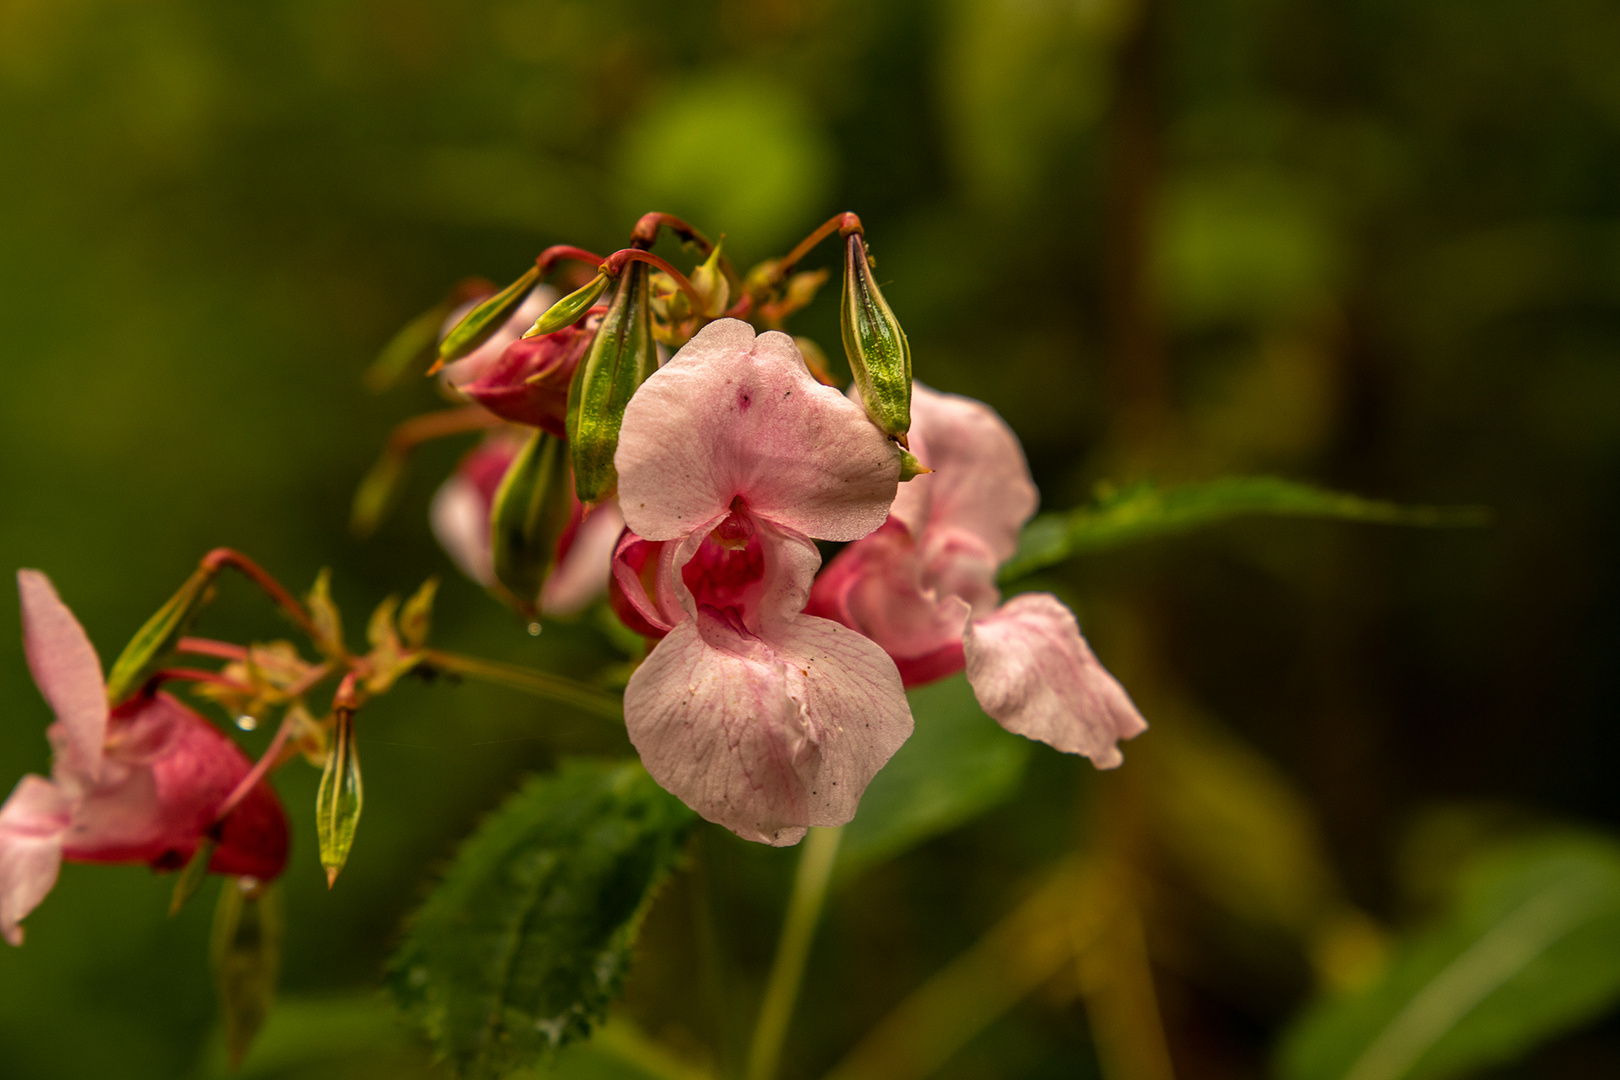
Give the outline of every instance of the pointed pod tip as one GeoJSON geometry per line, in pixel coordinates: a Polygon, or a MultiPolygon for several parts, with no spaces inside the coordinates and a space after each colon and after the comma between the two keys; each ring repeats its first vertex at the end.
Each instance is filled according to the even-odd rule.
{"type": "Polygon", "coordinates": [[[339,874],[342,868],[339,866],[326,866],[324,868],[327,880],[328,890],[332,889],[339,874]]]}

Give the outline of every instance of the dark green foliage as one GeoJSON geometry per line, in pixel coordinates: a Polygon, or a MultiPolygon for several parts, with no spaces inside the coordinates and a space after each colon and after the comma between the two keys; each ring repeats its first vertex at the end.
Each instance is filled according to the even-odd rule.
{"type": "Polygon", "coordinates": [[[930,837],[948,831],[1010,796],[1022,778],[1033,743],[1004,731],[980,709],[963,674],[909,692],[915,721],[914,733],[866,789],[856,818],[845,829],[838,861],[843,875],[896,854],[930,837]]]}
{"type": "Polygon", "coordinates": [[[1542,1042],[1602,1013],[1620,994],[1620,847],[1603,837],[1559,836],[1521,842],[1481,859],[1462,879],[1453,909],[1441,924],[1405,942],[1382,977],[1358,992],[1324,1001],[1307,1013],[1283,1043],[1279,1072],[1287,1080],[1394,1080],[1451,1077],[1514,1058],[1542,1042]]]}
{"type": "Polygon", "coordinates": [[[405,941],[391,964],[391,983],[401,1003],[423,1023],[438,1051],[464,1077],[497,1077],[541,1060],[557,1047],[588,1035],[622,985],[638,929],[653,895],[678,860],[680,843],[695,815],[651,780],[637,763],[572,762],[553,775],[534,779],[496,811],[462,847],[441,884],[412,919],[405,941]]]}
{"type": "Polygon", "coordinates": [[[1324,490],[1307,484],[1269,477],[1228,477],[1206,482],[1163,487],[1144,481],[1123,489],[1101,488],[1093,504],[1069,512],[1039,515],[1023,532],[1018,553],[1001,570],[1002,581],[1010,581],[1077,555],[1105,550],[1246,515],[1267,515],[1425,526],[1481,525],[1487,518],[1482,509],[1408,506],[1324,490]]]}

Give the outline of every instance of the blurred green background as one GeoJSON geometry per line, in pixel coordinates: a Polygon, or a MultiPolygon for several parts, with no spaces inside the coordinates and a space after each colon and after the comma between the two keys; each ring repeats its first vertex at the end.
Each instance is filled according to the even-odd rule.
{"type": "MultiPolygon", "coordinates": [[[[346,533],[349,496],[393,423],[436,402],[427,381],[379,399],[361,389],[360,372],[397,327],[467,273],[509,280],[547,243],[616,248],[641,210],[666,209],[717,235],[740,265],[780,252],[836,210],[860,212],[921,380],[991,402],[1022,436],[1049,510],[1082,504],[1098,481],[1270,472],[1406,502],[1487,504],[1492,528],[1447,532],[1256,520],[1073,564],[1043,581],[1074,602],[1099,654],[1134,692],[1150,720],[1199,715],[1273,761],[1311,810],[1350,901],[1390,924],[1409,917],[1435,849],[1411,846],[1433,820],[1618,823],[1615,653],[1620,631],[1620,9],[1599,0],[876,0],[508,0],[0,0],[0,565],[45,568],[109,660],[210,546],[236,545],[300,590],[327,564],[352,627],[386,594],[444,575],[436,639],[446,647],[575,671],[603,661],[603,636],[587,622],[534,638],[451,567],[426,531],[426,503],[461,446],[427,448],[395,516],[365,544],[346,533]]],[[[524,775],[569,752],[627,753],[622,730],[488,688],[408,685],[365,716],[366,819],[339,888],[327,895],[313,849],[313,771],[292,767],[277,781],[298,827],[289,873],[284,1052],[255,1075],[403,1076],[420,1052],[370,996],[401,920],[460,837],[524,775]]],[[[209,901],[165,919],[170,882],[141,868],[72,867],[28,924],[28,945],[0,952],[0,1071],[7,1079],[213,1075],[219,1040],[205,954],[209,901]]],[[[784,1075],[816,1076],[878,1015],[1007,909],[1006,885],[1060,851],[1076,783],[1119,784],[1153,753],[1150,731],[1116,776],[1085,782],[1083,764],[1040,752],[1015,800],[841,891],[812,974],[784,1075]]],[[[1175,885],[1171,870],[1148,938],[1178,1076],[1262,1076],[1276,1033],[1310,993],[1305,962],[1175,885]]],[[[1073,994],[1052,993],[1009,1015],[952,1059],[942,1076],[1089,1076],[1089,1035],[1073,994]]],[[[741,997],[762,978],[792,857],[705,836],[732,889],[741,997]]],[[[0,785],[48,767],[47,710],[28,679],[14,618],[0,619],[0,785]]],[[[680,998],[683,923],[657,913],[633,1002],[676,1044],[704,1040],[658,1000],[680,998]]],[[[1620,1030],[1612,1021],[1552,1041],[1502,1077],[1620,1076],[1620,1030]]],[[[203,629],[238,640],[285,632],[247,587],[231,581],[203,629]]],[[[793,324],[836,352],[836,313],[826,297],[793,324]]]]}

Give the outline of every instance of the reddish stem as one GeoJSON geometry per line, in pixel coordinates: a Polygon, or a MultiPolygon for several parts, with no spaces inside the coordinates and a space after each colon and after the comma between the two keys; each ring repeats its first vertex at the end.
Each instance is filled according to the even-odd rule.
{"type": "Polygon", "coordinates": [[[568,245],[554,245],[544,250],[535,261],[542,278],[549,274],[558,262],[567,260],[585,263],[595,266],[603,261],[601,257],[584,249],[568,245]]]}
{"type": "Polygon", "coordinates": [[[683,241],[697,244],[706,256],[712,252],[714,245],[700,232],[680,218],[661,212],[649,212],[639,219],[631,234],[632,245],[639,249],[650,248],[656,241],[659,227],[667,227],[683,241]]]}
{"type": "Polygon", "coordinates": [[[250,694],[254,693],[254,687],[230,678],[220,673],[203,669],[185,668],[165,668],[154,672],[147,680],[143,687],[143,694],[150,696],[162,683],[178,681],[205,683],[223,686],[239,692],[250,694]]]}
{"type": "Polygon", "coordinates": [[[438,438],[493,428],[503,423],[501,419],[478,405],[469,405],[417,416],[401,423],[391,433],[385,445],[385,455],[403,457],[417,445],[438,438]]]}
{"type": "Polygon", "coordinates": [[[233,549],[221,547],[210,551],[201,561],[202,567],[213,573],[227,566],[235,569],[252,581],[291,616],[295,623],[314,641],[320,641],[321,634],[303,605],[272,576],[247,556],[233,549]]]}
{"type": "Polygon", "coordinates": [[[804,239],[781,260],[771,274],[771,284],[775,285],[784,279],[794,269],[798,262],[818,244],[837,230],[842,237],[855,233],[865,235],[859,216],[851,212],[845,212],[830,219],[804,239]]]}
{"type": "Polygon", "coordinates": [[[177,643],[176,648],[178,652],[237,661],[247,661],[249,651],[246,647],[212,639],[193,637],[181,637],[177,643]]]}
{"type": "Polygon", "coordinates": [[[215,822],[223,820],[267,774],[273,767],[294,726],[292,718],[285,715],[273,739],[257,763],[239,782],[222,804],[215,815],[215,822]]]}
{"type": "Polygon", "coordinates": [[[664,260],[643,250],[632,248],[626,248],[614,253],[603,264],[611,275],[616,276],[622,272],[625,263],[632,261],[644,262],[662,271],[671,277],[692,302],[694,313],[701,313],[706,305],[706,301],[697,291],[694,285],[679,271],[664,260]]]}

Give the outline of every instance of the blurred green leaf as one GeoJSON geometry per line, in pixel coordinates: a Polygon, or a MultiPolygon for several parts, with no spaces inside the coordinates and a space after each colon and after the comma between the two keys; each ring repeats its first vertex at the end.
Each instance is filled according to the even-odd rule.
{"type": "Polygon", "coordinates": [[[1482,508],[1407,506],[1325,490],[1307,484],[1270,477],[1231,477],[1163,488],[1147,480],[1118,491],[1100,486],[1094,503],[1069,512],[1040,515],[1025,528],[1017,553],[1001,570],[1001,580],[1006,583],[1069,558],[1185,531],[1238,516],[1259,515],[1329,519],[1420,526],[1458,526],[1483,524],[1488,517],[1482,508]]]}
{"type": "Polygon", "coordinates": [[[695,815],[651,780],[637,763],[567,762],[555,775],[535,779],[497,810],[461,849],[441,884],[413,917],[406,940],[391,964],[391,983],[401,1003],[423,1023],[438,1050],[463,1077],[495,1077],[545,1059],[554,1049],[588,1035],[620,988],[630,960],[630,951],[655,891],[678,860],[680,842],[695,815]]]}
{"type": "Polygon", "coordinates": [[[200,566],[180,588],[137,632],[114,663],[107,678],[106,692],[110,703],[117,704],[135,692],[161,665],[209,597],[209,587],[218,570],[200,566]]]}
{"type": "Polygon", "coordinates": [[[345,651],[341,613],[332,598],[330,590],[330,569],[323,567],[305,600],[318,637],[315,643],[327,656],[335,658],[343,655],[345,651]]]}
{"type": "Polygon", "coordinates": [[[271,1009],[281,962],[281,950],[284,926],[281,902],[276,885],[246,877],[227,877],[223,883],[214,923],[211,954],[222,1009],[226,1054],[232,1070],[239,1066],[271,1009]]]}
{"type": "Polygon", "coordinates": [[[227,1063],[222,1040],[216,1040],[205,1053],[196,1074],[199,1080],[396,1080],[426,1080],[443,1074],[431,1066],[429,1056],[387,998],[378,992],[281,998],[236,1072],[227,1063]]]}
{"type": "Polygon", "coordinates": [[[930,837],[952,829],[1010,796],[1020,782],[1033,744],[1007,732],[982,712],[963,673],[909,692],[916,727],[913,734],[867,787],[856,818],[844,828],[839,859],[839,875],[847,876],[872,863],[887,859],[930,837]]]}
{"type": "Polygon", "coordinates": [[[1600,1014],[1620,997],[1620,846],[1609,838],[1564,835],[1519,842],[1479,859],[1460,882],[1455,908],[1439,926],[1410,937],[1382,978],[1362,991],[1324,1000],[1308,1011],[1284,1040],[1278,1070],[1286,1080],[1394,1080],[1449,1077],[1513,1059],[1539,1043],[1600,1014]]]}
{"type": "Polygon", "coordinates": [[[439,585],[438,577],[428,577],[414,594],[405,601],[398,618],[399,630],[406,644],[412,648],[420,648],[425,645],[430,629],[434,601],[439,585]]]}

